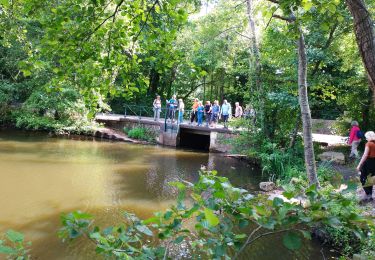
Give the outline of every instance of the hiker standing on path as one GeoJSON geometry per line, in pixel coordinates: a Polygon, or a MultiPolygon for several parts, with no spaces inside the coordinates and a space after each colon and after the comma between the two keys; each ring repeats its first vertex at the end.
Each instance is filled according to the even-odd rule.
{"type": "Polygon", "coordinates": [[[361,132],[357,121],[352,121],[351,125],[352,127],[350,131],[348,144],[351,145],[351,151],[349,157],[350,158],[357,158],[358,156],[358,151],[357,149],[359,144],[361,140],[361,136],[359,136],[363,133],[361,132]]]}
{"type": "Polygon", "coordinates": [[[154,117],[154,121],[159,121],[161,109],[161,100],[159,95],[157,95],[153,102],[154,117]]]}
{"type": "Polygon", "coordinates": [[[241,118],[243,114],[243,110],[241,106],[240,107],[239,102],[235,102],[235,118],[241,118]]]}
{"type": "MultiPolygon", "coordinates": [[[[367,181],[368,179],[368,175],[375,176],[375,133],[372,131],[368,131],[370,132],[366,132],[365,137],[367,141],[365,148],[365,150],[360,162],[357,167],[357,171],[360,171],[360,180],[362,184],[362,186],[366,194],[365,199],[364,197],[363,201],[369,201],[373,200],[372,196],[373,184],[375,184],[371,181],[367,181]]],[[[370,179],[374,179],[374,176],[373,178],[369,178],[370,179]]]]}

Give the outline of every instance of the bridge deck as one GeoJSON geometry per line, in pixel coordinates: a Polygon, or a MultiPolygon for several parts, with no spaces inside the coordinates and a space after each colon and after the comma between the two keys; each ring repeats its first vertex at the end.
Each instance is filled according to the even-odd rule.
{"type": "MultiPolygon", "coordinates": [[[[148,124],[164,126],[164,119],[160,119],[160,121],[154,121],[154,119],[150,117],[127,116],[122,115],[118,114],[97,114],[95,118],[98,122],[112,121],[113,122],[131,122],[148,124]]],[[[184,122],[180,124],[180,128],[189,129],[197,131],[206,132],[211,132],[230,133],[234,132],[232,128],[226,128],[221,124],[217,124],[215,128],[207,127],[205,126],[205,122],[203,122],[203,126],[198,126],[194,123],[195,124],[190,124],[190,121],[186,120],[184,120],[184,122]]],[[[177,127],[177,122],[175,121],[172,125],[177,127]]],[[[168,124],[171,125],[170,121],[168,124]]]]}

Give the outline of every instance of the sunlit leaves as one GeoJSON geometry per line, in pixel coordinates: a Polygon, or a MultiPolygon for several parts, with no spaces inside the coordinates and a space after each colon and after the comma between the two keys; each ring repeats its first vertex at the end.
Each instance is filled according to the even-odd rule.
{"type": "Polygon", "coordinates": [[[219,224],[219,220],[217,216],[215,215],[211,209],[207,208],[205,208],[204,211],[205,217],[208,222],[210,226],[215,226],[219,224]]]}
{"type": "MultiPolygon", "coordinates": [[[[133,214],[125,213],[124,223],[116,227],[110,227],[101,232],[99,228],[87,228],[86,223],[90,223],[91,215],[86,219],[83,213],[69,214],[63,218],[64,230],[73,232],[75,236],[82,233],[87,234],[97,245],[96,251],[107,256],[119,255],[131,257],[143,257],[162,256],[165,252],[165,242],[179,244],[184,241],[190,245],[192,250],[192,256],[203,254],[211,258],[230,257],[230,252],[237,250],[248,240],[249,245],[264,236],[280,235],[283,245],[290,250],[298,250],[302,245],[302,239],[312,239],[308,228],[323,224],[333,227],[346,226],[362,239],[367,235],[362,230],[374,224],[370,221],[358,215],[348,206],[347,201],[342,194],[320,191],[314,186],[307,188],[304,198],[308,195],[310,206],[304,207],[298,203],[291,202],[280,198],[275,198],[271,201],[265,196],[259,195],[249,200],[245,199],[248,193],[231,185],[226,178],[221,177],[215,172],[205,172],[200,174],[199,179],[193,186],[174,181],[173,185],[179,187],[181,192],[185,193],[188,191],[193,201],[191,205],[181,208],[172,205],[165,213],[159,212],[149,219],[142,221],[133,214]],[[149,241],[150,237],[158,237],[160,243],[149,241]],[[74,215],[80,219],[71,219],[74,215]],[[221,196],[223,192],[227,196],[221,196]],[[251,234],[247,232],[250,228],[251,234]]],[[[301,196],[304,192],[296,186],[293,192],[297,196],[301,196]]],[[[64,232],[66,236],[71,234],[64,232]]]]}

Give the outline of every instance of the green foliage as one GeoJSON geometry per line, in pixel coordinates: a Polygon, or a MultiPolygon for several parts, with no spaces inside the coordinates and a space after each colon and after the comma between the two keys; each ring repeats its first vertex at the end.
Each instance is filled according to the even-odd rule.
{"type": "Polygon", "coordinates": [[[95,226],[91,216],[78,212],[71,213],[62,217],[63,226],[59,235],[64,239],[74,239],[83,235],[90,239],[96,246],[96,252],[108,257],[113,256],[118,259],[129,258],[175,258],[169,251],[172,244],[187,243],[192,258],[197,257],[235,259],[240,256],[244,249],[259,239],[264,239],[268,236],[282,234],[282,241],[285,247],[291,250],[298,250],[302,245],[302,240],[311,238],[309,228],[323,225],[334,228],[345,228],[362,242],[367,240],[374,225],[373,221],[361,215],[354,201],[347,194],[347,190],[336,192],[330,189],[317,190],[314,185],[303,190],[293,185],[283,195],[289,199],[301,196],[306,199],[302,202],[294,202],[277,198],[270,200],[264,195],[253,196],[245,190],[233,187],[225,177],[217,176],[217,171],[201,173],[197,183],[192,184],[185,181],[170,183],[179,190],[176,205],[172,206],[164,212],[155,213],[153,217],[142,221],[132,214],[126,213],[122,224],[102,230],[95,226]]]}
{"type": "Polygon", "coordinates": [[[30,259],[29,251],[30,251],[29,247],[31,246],[31,242],[25,242],[23,234],[15,231],[13,230],[8,230],[5,234],[4,238],[0,238],[0,255],[5,254],[7,258],[5,259],[25,260],[30,259]]]}
{"type": "Polygon", "coordinates": [[[131,129],[125,129],[124,127],[124,131],[128,136],[129,138],[133,138],[135,139],[142,140],[150,142],[155,142],[156,135],[155,131],[145,127],[135,127],[131,129]]]}
{"type": "MultiPolygon", "coordinates": [[[[303,148],[300,137],[298,136],[295,146],[293,148],[289,148],[288,140],[289,136],[281,133],[271,139],[266,137],[254,124],[252,120],[247,120],[243,119],[233,123],[242,128],[237,136],[229,142],[233,145],[233,152],[247,155],[249,157],[254,159],[259,162],[263,173],[267,174],[271,180],[283,180],[287,182],[294,176],[293,171],[295,170],[300,173],[304,169],[303,152],[303,148]]],[[[278,129],[275,133],[279,133],[278,129]]]]}

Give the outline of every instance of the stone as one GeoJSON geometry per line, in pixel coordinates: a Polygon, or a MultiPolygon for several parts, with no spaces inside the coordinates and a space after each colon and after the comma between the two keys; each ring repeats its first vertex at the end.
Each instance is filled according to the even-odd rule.
{"type": "Polygon", "coordinates": [[[322,162],[327,161],[328,161],[340,164],[345,164],[345,155],[343,153],[339,152],[324,152],[318,156],[322,162]]]}
{"type": "Polygon", "coordinates": [[[271,182],[260,182],[259,186],[261,190],[266,191],[272,191],[276,187],[275,183],[271,182]]]}

